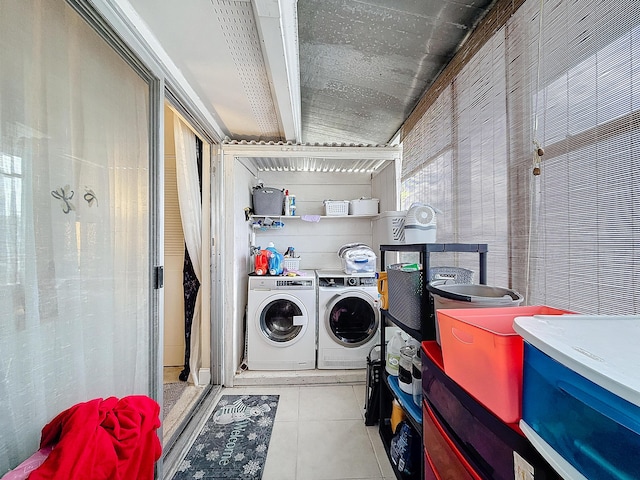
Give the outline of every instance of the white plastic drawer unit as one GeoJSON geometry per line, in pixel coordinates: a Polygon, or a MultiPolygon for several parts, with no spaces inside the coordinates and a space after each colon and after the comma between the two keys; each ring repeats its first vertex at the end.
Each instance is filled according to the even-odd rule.
{"type": "Polygon", "coordinates": [[[524,360],[522,425],[524,433],[546,458],[565,478],[609,480],[640,479],[640,375],[638,371],[640,352],[637,345],[640,334],[640,316],[601,316],[565,315],[522,317],[515,318],[514,328],[525,340],[524,360]]]}

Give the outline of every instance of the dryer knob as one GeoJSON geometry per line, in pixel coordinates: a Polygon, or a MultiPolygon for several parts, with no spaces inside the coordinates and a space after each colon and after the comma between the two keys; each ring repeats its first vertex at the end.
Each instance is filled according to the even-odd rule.
{"type": "Polygon", "coordinates": [[[350,286],[356,286],[358,283],[358,278],[354,277],[351,277],[347,279],[347,284],[350,286]]]}

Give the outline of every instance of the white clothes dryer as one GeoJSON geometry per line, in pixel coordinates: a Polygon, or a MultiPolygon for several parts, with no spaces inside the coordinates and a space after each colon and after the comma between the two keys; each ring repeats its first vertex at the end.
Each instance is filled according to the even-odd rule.
{"type": "Polygon", "coordinates": [[[379,333],[380,317],[377,284],[375,273],[359,274],[347,274],[341,271],[317,270],[316,274],[318,285],[318,342],[317,363],[318,369],[357,369],[366,368],[366,359],[372,347],[379,343],[379,333]]]}
{"type": "Polygon", "coordinates": [[[303,276],[292,277],[284,276],[260,276],[250,275],[248,282],[247,330],[247,365],[249,370],[302,370],[315,368],[316,344],[316,288],[314,271],[305,271],[303,276]]]}

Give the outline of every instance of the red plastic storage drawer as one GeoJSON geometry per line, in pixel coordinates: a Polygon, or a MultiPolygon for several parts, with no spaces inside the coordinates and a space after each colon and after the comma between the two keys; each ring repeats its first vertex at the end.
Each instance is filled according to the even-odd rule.
{"type": "Polygon", "coordinates": [[[445,309],[437,310],[437,314],[445,372],[486,407],[507,423],[517,423],[521,418],[523,353],[523,341],[513,328],[514,319],[519,316],[542,315],[562,315],[570,312],[545,306],[462,309],[445,309]]]}
{"type": "Polygon", "coordinates": [[[427,453],[425,449],[423,452],[424,456],[424,480],[440,480],[439,478],[434,471],[431,462],[427,453]]]}
{"type": "Polygon", "coordinates": [[[438,477],[442,480],[483,480],[472,468],[448,437],[442,427],[434,416],[429,406],[423,401],[423,443],[429,458],[431,459],[434,470],[438,472],[438,477]]]}
{"type": "Polygon", "coordinates": [[[529,476],[521,477],[522,472],[533,472],[534,480],[556,480],[561,478],[520,431],[517,424],[506,424],[481,404],[443,372],[440,346],[434,341],[424,341],[422,345],[422,369],[423,397],[439,420],[443,428],[476,472],[482,476],[494,480],[512,480],[516,478],[532,478],[529,476]]]}

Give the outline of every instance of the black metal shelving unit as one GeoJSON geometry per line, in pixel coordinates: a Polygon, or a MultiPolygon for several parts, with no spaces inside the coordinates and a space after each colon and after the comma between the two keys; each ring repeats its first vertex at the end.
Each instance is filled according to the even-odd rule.
{"type": "Polygon", "coordinates": [[[379,427],[379,433],[397,479],[402,480],[422,480],[424,476],[423,458],[419,459],[421,469],[416,469],[413,474],[407,475],[398,471],[391,458],[390,446],[393,435],[391,424],[392,399],[397,399],[406,414],[406,417],[417,434],[422,438],[422,422],[421,407],[415,406],[412,396],[405,393],[399,387],[397,377],[389,375],[385,370],[386,358],[384,329],[387,319],[399,327],[412,337],[418,339],[422,337],[420,331],[412,329],[399,322],[385,310],[381,310],[382,315],[381,330],[381,373],[379,427]]]}
{"type": "MultiPolygon", "coordinates": [[[[379,409],[379,433],[388,456],[391,461],[390,445],[393,435],[390,422],[392,406],[392,400],[396,398],[407,414],[406,417],[418,435],[422,438],[422,424],[421,407],[416,407],[411,396],[401,391],[397,385],[397,379],[388,375],[385,369],[386,350],[385,327],[387,320],[400,328],[413,338],[421,341],[435,339],[435,315],[432,298],[425,289],[421,298],[421,311],[426,313],[427,318],[422,319],[420,330],[411,328],[401,322],[386,310],[381,310],[383,321],[381,325],[381,383],[379,409]]],[[[486,284],[486,266],[487,244],[432,243],[434,244],[425,244],[381,245],[381,269],[386,269],[386,252],[411,252],[420,254],[422,285],[427,286],[431,254],[447,252],[466,253],[477,253],[479,257],[479,284],[486,284]]],[[[421,468],[410,475],[406,475],[398,471],[392,463],[397,480],[422,480],[424,476],[423,454],[420,458],[421,468]]]]}

